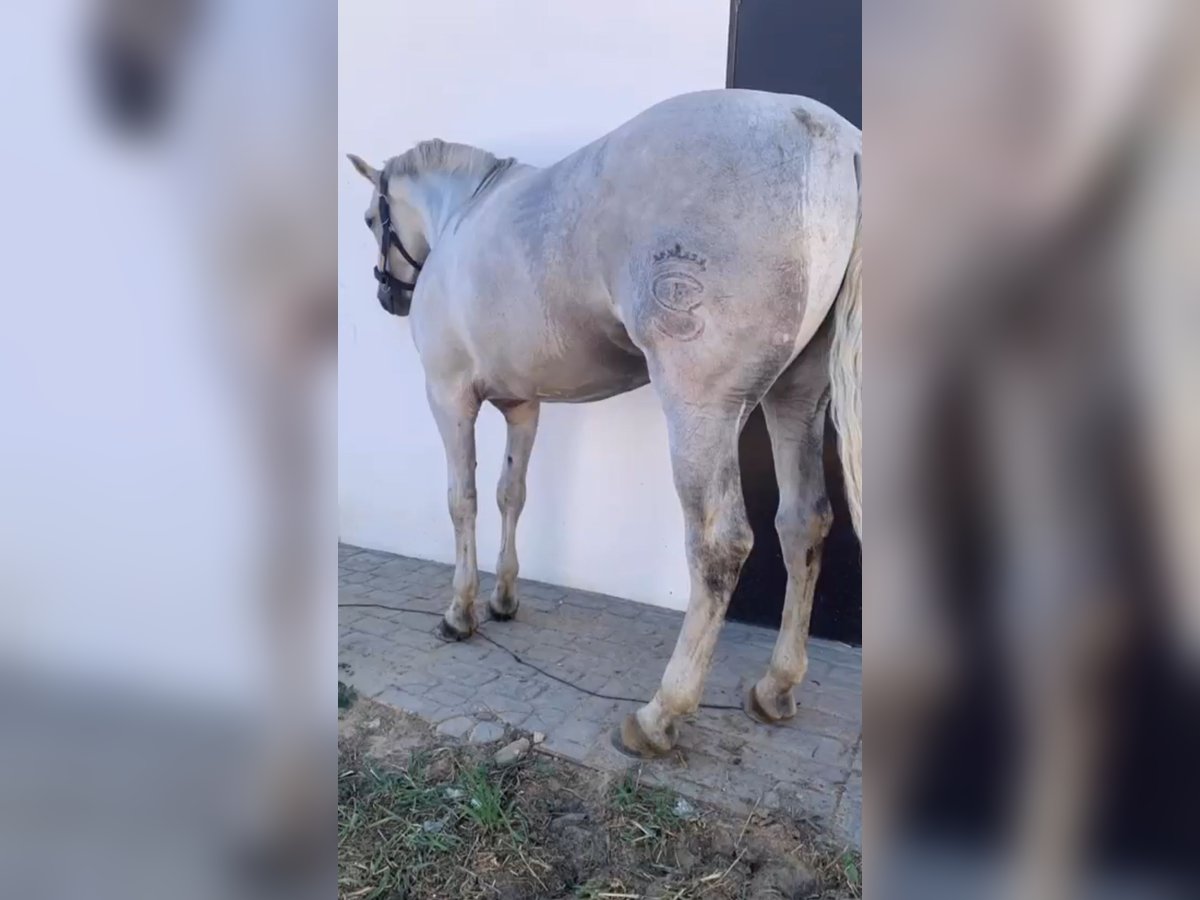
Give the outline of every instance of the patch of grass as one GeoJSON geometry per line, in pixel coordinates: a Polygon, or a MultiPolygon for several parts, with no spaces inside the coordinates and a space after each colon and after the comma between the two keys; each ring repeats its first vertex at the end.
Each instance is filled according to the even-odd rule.
{"type": "Polygon", "coordinates": [[[377,900],[408,897],[421,874],[436,865],[438,857],[446,856],[460,846],[463,838],[452,829],[456,813],[445,798],[444,789],[425,780],[423,761],[415,758],[405,770],[383,771],[358,758],[343,760],[339,771],[338,844],[340,895],[361,900],[377,900]]]}
{"type": "Polygon", "coordinates": [[[861,854],[847,849],[838,854],[829,854],[832,858],[829,864],[825,867],[825,880],[831,888],[837,891],[839,896],[854,898],[861,898],[862,891],[861,854]]]}
{"type": "Polygon", "coordinates": [[[343,760],[339,774],[338,836],[340,896],[357,900],[375,900],[440,896],[448,869],[467,880],[456,897],[482,896],[488,867],[503,869],[526,868],[533,871],[519,847],[527,841],[521,815],[514,809],[515,769],[500,770],[480,764],[466,765],[455,759],[450,780],[437,782],[430,778],[430,755],[414,751],[404,769],[381,770],[361,759],[343,760]],[[472,866],[459,858],[465,852],[478,855],[472,866]],[[487,848],[482,862],[478,858],[480,848],[487,848]]]}
{"type": "Polygon", "coordinates": [[[786,879],[763,876],[791,864],[816,878],[803,896],[825,900],[861,897],[861,862],[858,855],[777,813],[735,817],[699,802],[689,811],[674,791],[644,783],[637,769],[611,782],[596,773],[533,754],[513,766],[495,767],[486,748],[447,742],[422,723],[393,713],[364,697],[341,719],[344,737],[339,746],[338,897],[343,900],[605,900],[633,897],[661,900],[741,900],[753,896],[798,896],[786,879]],[[376,759],[363,756],[368,746],[378,754],[380,735],[399,736],[397,751],[376,759]],[[385,722],[363,730],[362,723],[378,718],[385,722]]]}
{"type": "Polygon", "coordinates": [[[852,854],[846,851],[839,860],[839,865],[840,871],[847,885],[853,889],[857,895],[861,888],[861,876],[859,860],[856,854],[852,854]]]}
{"type": "Polygon", "coordinates": [[[850,848],[840,848],[828,842],[817,841],[806,855],[807,862],[818,878],[821,888],[820,893],[813,894],[813,898],[838,898],[838,900],[855,900],[862,897],[862,885],[861,854],[850,848]]]}
{"type": "Polygon", "coordinates": [[[499,778],[494,779],[488,769],[483,766],[477,766],[463,772],[460,778],[461,788],[465,795],[463,809],[466,817],[485,832],[507,831],[513,834],[514,830],[511,814],[511,803],[506,802],[503,787],[499,778]]]}
{"type": "Polygon", "coordinates": [[[642,784],[640,770],[627,772],[613,787],[610,802],[616,816],[619,833],[627,840],[635,844],[646,844],[657,849],[669,838],[675,834],[683,822],[675,809],[680,797],[675,792],[662,788],[642,784]]]}
{"type": "Polygon", "coordinates": [[[339,710],[344,710],[348,709],[353,705],[357,698],[357,692],[352,686],[348,685],[341,681],[338,681],[338,706],[339,710]]]}

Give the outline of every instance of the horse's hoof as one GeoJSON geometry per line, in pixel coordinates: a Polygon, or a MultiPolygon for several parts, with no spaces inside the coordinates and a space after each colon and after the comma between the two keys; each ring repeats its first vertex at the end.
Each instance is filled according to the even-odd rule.
{"type": "Polygon", "coordinates": [[[662,757],[669,753],[676,743],[678,731],[674,722],[665,730],[668,744],[664,747],[651,741],[644,731],[635,714],[629,714],[620,725],[612,730],[611,741],[616,750],[626,756],[637,759],[653,759],[662,757]]]}
{"type": "Polygon", "coordinates": [[[458,642],[471,638],[472,630],[461,630],[443,618],[440,622],[436,632],[437,636],[442,640],[446,642],[458,642]]]}
{"type": "Polygon", "coordinates": [[[744,711],[753,719],[761,724],[772,725],[794,716],[796,712],[795,701],[791,689],[777,696],[773,702],[763,703],[758,693],[757,684],[753,684],[747,691],[744,702],[744,711]]]}
{"type": "Polygon", "coordinates": [[[506,622],[515,618],[518,608],[518,603],[514,597],[506,603],[496,604],[494,600],[490,600],[488,605],[490,616],[494,621],[506,622]]]}

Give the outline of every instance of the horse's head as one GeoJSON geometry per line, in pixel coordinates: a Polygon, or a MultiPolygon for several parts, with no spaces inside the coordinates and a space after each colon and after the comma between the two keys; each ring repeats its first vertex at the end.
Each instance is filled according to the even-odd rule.
{"type": "Polygon", "coordinates": [[[96,16],[87,38],[98,98],[109,118],[119,127],[129,132],[148,133],[162,123],[170,109],[175,86],[182,76],[188,48],[197,23],[197,13],[208,0],[98,0],[96,16]]]}
{"type": "Polygon", "coordinates": [[[373,274],[379,283],[377,298],[385,310],[393,315],[406,316],[409,312],[422,260],[427,256],[429,249],[419,212],[405,197],[402,178],[389,182],[387,169],[377,170],[351,153],[349,159],[357,171],[373,185],[372,199],[365,215],[366,224],[371,230],[379,247],[378,262],[373,274]]]}

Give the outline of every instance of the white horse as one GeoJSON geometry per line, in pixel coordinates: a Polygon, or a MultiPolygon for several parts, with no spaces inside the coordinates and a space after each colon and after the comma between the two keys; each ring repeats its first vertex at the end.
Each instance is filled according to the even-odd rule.
{"type": "Polygon", "coordinates": [[[453,598],[441,625],[444,637],[464,639],[474,632],[477,585],[474,423],[485,400],[500,409],[508,423],[506,458],[497,494],[504,529],[490,614],[503,621],[517,612],[515,534],[541,401],[582,402],[602,399],[651,383],[667,416],[674,478],[684,513],[692,593],[679,639],[654,699],[625,720],[615,737],[625,751],[645,757],[669,752],[677,739],[677,719],[696,710],[720,625],[752,542],[738,474],[738,437],[751,411],[761,403],[767,417],[781,497],[776,521],[789,575],[782,626],[768,671],[747,694],[746,709],[761,720],[777,721],[796,713],[792,690],[807,671],[806,638],[822,543],[831,523],[821,464],[823,420],[831,396],[854,525],[861,536],[861,132],[836,113],[809,98],[738,90],[692,93],[663,102],[549,168],[539,169],[459,144],[425,141],[377,170],[353,155],[350,160],[375,188],[365,220],[379,243],[379,300],[389,313],[411,315],[412,333],[426,374],[428,399],[445,444],[456,552],[453,598]]]}

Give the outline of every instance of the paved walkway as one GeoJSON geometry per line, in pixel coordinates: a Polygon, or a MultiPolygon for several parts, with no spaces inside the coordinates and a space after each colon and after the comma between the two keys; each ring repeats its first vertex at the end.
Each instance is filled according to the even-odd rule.
{"type": "MultiPolygon", "coordinates": [[[[838,643],[812,640],[808,678],[797,694],[799,711],[792,721],[775,727],[759,725],[740,711],[744,690],[766,670],[776,632],[738,623],[725,624],[702,702],[738,706],[736,711],[702,709],[682,725],[678,751],[669,758],[645,765],[647,775],[685,794],[746,812],[757,804],[818,821],[861,846],[861,651],[838,643]]],[[[434,634],[435,616],[371,608],[339,609],[339,677],[364,695],[423,717],[447,734],[482,741],[498,739],[505,726],[546,734],[542,749],[598,770],[617,771],[632,763],[610,745],[610,729],[637,704],[594,698],[521,665],[502,649],[478,638],[458,644],[444,644],[434,634]]],[[[521,605],[515,621],[485,621],[480,631],[524,659],[584,689],[617,696],[649,698],[655,690],[678,633],[683,614],[618,598],[522,580],[518,589],[521,605]]],[[[342,545],[340,549],[340,603],[374,603],[440,613],[448,602],[452,569],[445,565],[342,545]]],[[[480,609],[485,610],[494,577],[482,574],[480,609]]]]}

